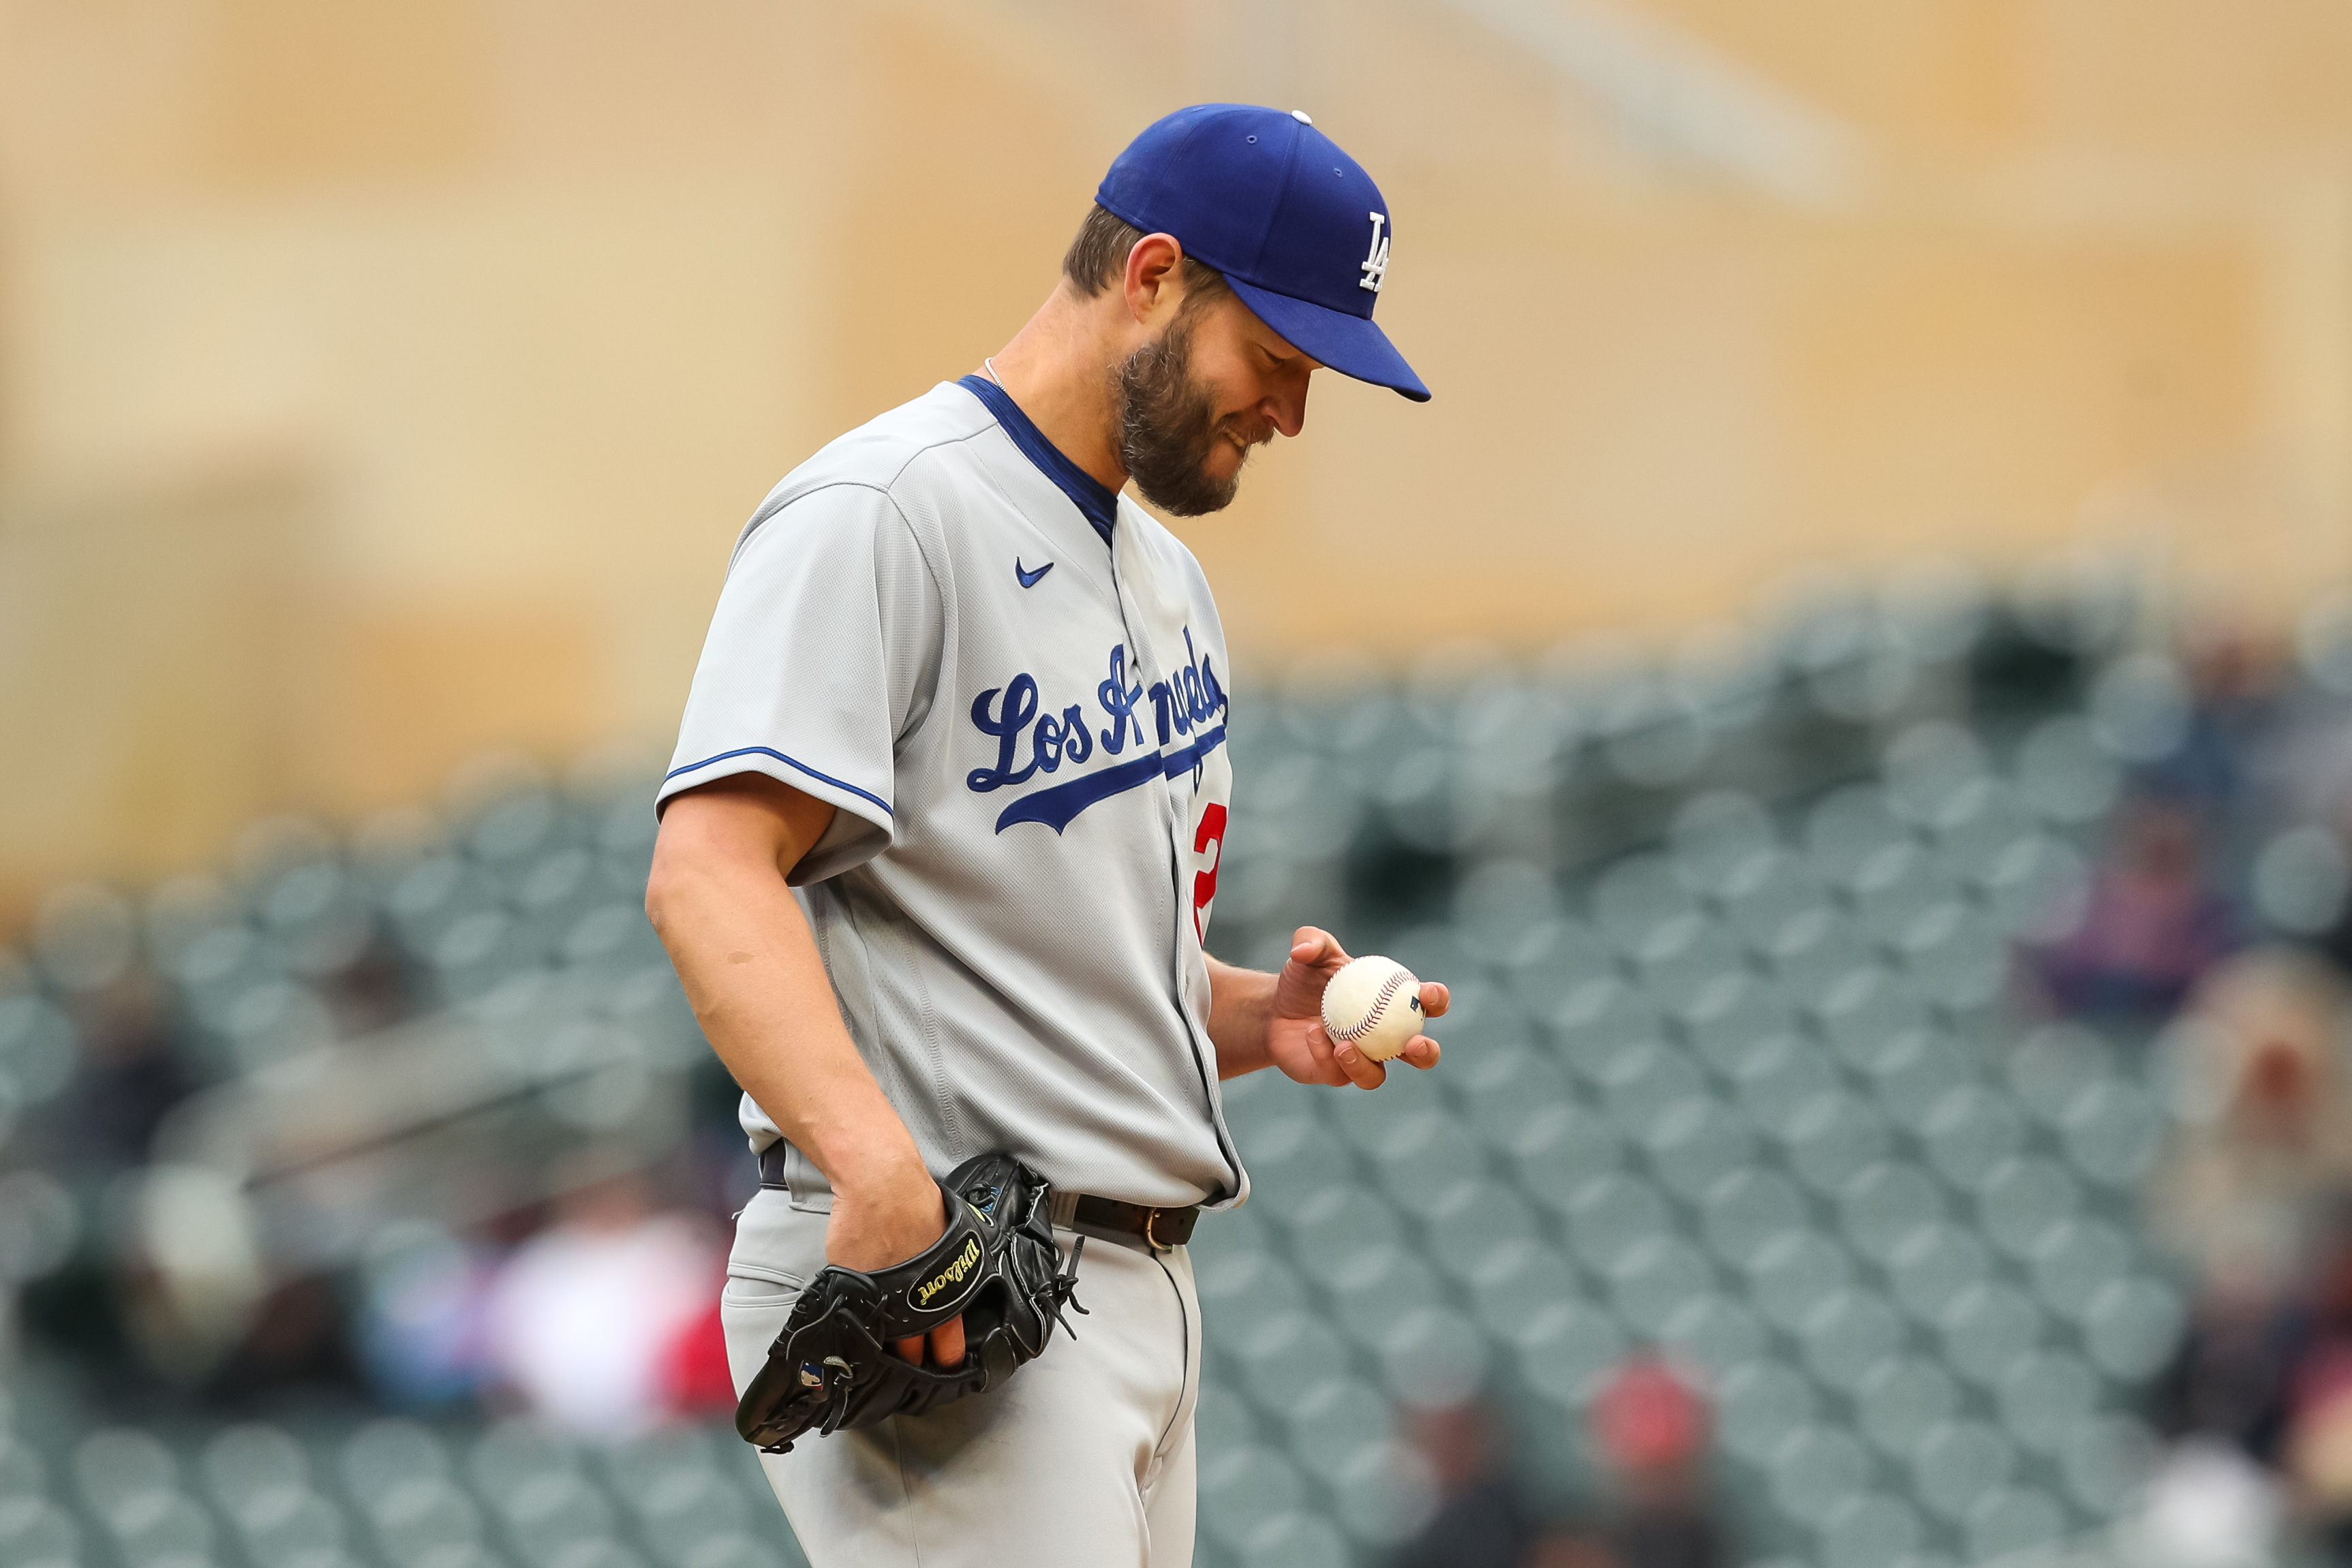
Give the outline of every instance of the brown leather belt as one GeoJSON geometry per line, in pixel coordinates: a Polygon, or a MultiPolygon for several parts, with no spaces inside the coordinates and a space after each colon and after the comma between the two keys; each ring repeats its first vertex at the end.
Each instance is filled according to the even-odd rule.
{"type": "Polygon", "coordinates": [[[1201,1211],[1196,1205],[1172,1208],[1140,1206],[1091,1195],[1076,1195],[1066,1219],[1062,1219],[1060,1195],[1056,1195],[1055,1219],[1079,1234],[1114,1240],[1140,1238],[1153,1252],[1166,1251],[1189,1242],[1201,1211]]]}
{"type": "MultiPolygon", "coordinates": [[[[1154,1252],[1165,1251],[1187,1243],[1194,1230],[1200,1212],[1199,1207],[1153,1207],[1096,1196],[1055,1192],[1053,1198],[1052,1222],[1087,1236],[1116,1241],[1140,1240],[1154,1252]]],[[[777,1143],[761,1153],[760,1168],[762,1187],[779,1190],[785,1189],[785,1145],[777,1143]]]]}

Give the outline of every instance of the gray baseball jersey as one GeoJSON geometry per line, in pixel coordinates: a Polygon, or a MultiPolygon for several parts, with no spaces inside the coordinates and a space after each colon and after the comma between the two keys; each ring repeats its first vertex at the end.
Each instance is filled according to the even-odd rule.
{"type": "MultiPolygon", "coordinates": [[[[770,493],[739,538],[696,674],[662,799],[737,772],[763,772],[837,807],[834,821],[793,875],[851,1036],[935,1171],[992,1148],[1013,1151],[1059,1187],[1158,1207],[1240,1200],[1247,1183],[1221,1115],[1204,948],[1232,786],[1224,739],[1229,663],[1214,602],[1197,561],[1164,527],[1068,462],[992,383],[967,376],[883,415],[822,449],[770,493]]],[[[821,1172],[790,1150],[785,1174],[795,1205],[830,1206],[821,1172]]],[[[774,1124],[746,1095],[742,1120],[757,1148],[779,1140],[774,1124]]]]}

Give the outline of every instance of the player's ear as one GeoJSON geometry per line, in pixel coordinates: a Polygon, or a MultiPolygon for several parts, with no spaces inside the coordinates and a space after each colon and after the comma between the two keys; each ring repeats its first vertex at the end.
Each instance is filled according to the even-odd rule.
{"type": "Polygon", "coordinates": [[[1156,232],[1139,238],[1129,251],[1124,278],[1124,295],[1130,316],[1139,323],[1150,325],[1181,304],[1183,287],[1181,277],[1182,246],[1173,235],[1156,232]]]}

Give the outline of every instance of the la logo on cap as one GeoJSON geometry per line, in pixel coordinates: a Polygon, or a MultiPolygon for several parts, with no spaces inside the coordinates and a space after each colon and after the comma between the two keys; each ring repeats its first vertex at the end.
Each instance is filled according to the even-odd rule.
{"type": "Polygon", "coordinates": [[[1390,257],[1390,241],[1383,232],[1387,215],[1380,212],[1373,212],[1369,214],[1372,226],[1370,251],[1360,267],[1365,276],[1360,281],[1360,287],[1378,293],[1381,289],[1390,257]]]}

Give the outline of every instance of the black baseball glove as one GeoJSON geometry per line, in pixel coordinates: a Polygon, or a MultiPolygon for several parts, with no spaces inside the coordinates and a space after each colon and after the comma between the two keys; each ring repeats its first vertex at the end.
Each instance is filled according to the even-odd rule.
{"type": "Polygon", "coordinates": [[[738,1433],[767,1452],[784,1453],[802,1434],[869,1426],[895,1414],[915,1414],[1001,1385],[1021,1364],[1041,1354],[1066,1306],[1083,1312],[1072,1298],[1081,1239],[1063,1268],[1050,1222],[1050,1189],[1042,1177],[1009,1155],[999,1153],[967,1160],[941,1184],[949,1222],[940,1240],[915,1258],[871,1274],[828,1264],[806,1286],[738,1406],[738,1433]],[[889,1348],[898,1339],[926,1333],[961,1314],[968,1354],[956,1367],[937,1370],[910,1364],[889,1348]]]}

